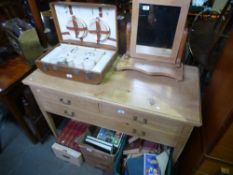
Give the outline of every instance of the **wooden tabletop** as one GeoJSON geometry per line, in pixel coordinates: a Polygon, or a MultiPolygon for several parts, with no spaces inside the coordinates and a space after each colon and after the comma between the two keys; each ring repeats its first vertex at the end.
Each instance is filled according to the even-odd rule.
{"type": "Polygon", "coordinates": [[[199,79],[199,73],[197,67],[184,66],[184,81],[178,81],[165,77],[155,77],[144,75],[141,73],[132,71],[116,72],[112,70],[108,72],[103,82],[98,85],[92,85],[47,75],[39,70],[35,71],[25,79],[24,78],[23,83],[33,86],[47,88],[70,94],[92,99],[98,101],[103,101],[109,103],[116,104],[130,108],[146,112],[173,120],[177,120],[182,122],[189,123],[194,126],[200,126],[202,122],[201,115],[199,79]]]}
{"type": "Polygon", "coordinates": [[[30,71],[31,67],[25,60],[25,59],[20,56],[16,56],[16,57],[6,59],[8,60],[0,65],[0,92],[2,92],[23,78],[23,76],[30,71]]]}

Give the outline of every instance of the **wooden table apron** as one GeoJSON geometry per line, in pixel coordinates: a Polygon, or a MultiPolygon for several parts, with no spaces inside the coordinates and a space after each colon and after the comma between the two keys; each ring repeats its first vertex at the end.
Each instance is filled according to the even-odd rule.
{"type": "Polygon", "coordinates": [[[56,129],[50,113],[54,113],[59,115],[95,125],[127,133],[128,134],[138,136],[145,139],[168,145],[174,147],[173,158],[176,161],[183,149],[191,133],[194,126],[201,126],[200,100],[199,77],[198,69],[194,67],[185,66],[184,71],[184,81],[177,81],[164,77],[155,77],[147,76],[137,72],[129,71],[121,72],[109,71],[102,83],[98,85],[92,85],[73,81],[47,75],[38,70],[34,71],[33,73],[23,80],[23,83],[29,85],[36,99],[38,104],[50,127],[54,135],[57,136],[56,129]]]}

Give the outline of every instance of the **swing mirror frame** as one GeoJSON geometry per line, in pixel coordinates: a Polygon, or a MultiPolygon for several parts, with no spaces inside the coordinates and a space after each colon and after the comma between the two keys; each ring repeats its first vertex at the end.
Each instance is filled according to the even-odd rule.
{"type": "MultiPolygon", "coordinates": [[[[190,2],[190,0],[137,0],[133,0],[132,19],[131,25],[130,48],[129,47],[130,52],[129,52],[131,57],[136,58],[142,59],[150,61],[157,62],[176,64],[177,58],[178,53],[182,39],[188,11],[190,2]],[[138,44],[139,38],[138,32],[144,29],[139,29],[139,25],[141,18],[139,20],[139,16],[142,10],[143,4],[144,6],[144,10],[149,10],[149,8],[154,7],[158,8],[162,7],[166,7],[169,11],[170,6],[172,8],[178,8],[180,9],[179,16],[177,20],[177,24],[174,32],[174,36],[171,48],[166,48],[154,46],[143,44],[138,44]]],[[[145,30],[140,33],[142,33],[147,34],[145,30]]],[[[156,26],[156,18],[154,18],[155,24],[156,26]]],[[[156,33],[156,35],[160,35],[162,33],[156,33]]],[[[149,19],[149,14],[148,17],[149,19]]]]}

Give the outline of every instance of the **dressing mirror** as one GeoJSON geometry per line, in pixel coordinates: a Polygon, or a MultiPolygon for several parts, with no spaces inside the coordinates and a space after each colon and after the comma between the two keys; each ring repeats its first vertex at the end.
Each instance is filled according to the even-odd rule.
{"type": "Polygon", "coordinates": [[[130,56],[137,58],[146,59],[146,60],[163,62],[170,63],[176,63],[177,56],[183,34],[186,18],[190,1],[188,0],[172,0],[174,1],[166,0],[133,0],[132,22],[131,33],[130,52],[130,56]]]}

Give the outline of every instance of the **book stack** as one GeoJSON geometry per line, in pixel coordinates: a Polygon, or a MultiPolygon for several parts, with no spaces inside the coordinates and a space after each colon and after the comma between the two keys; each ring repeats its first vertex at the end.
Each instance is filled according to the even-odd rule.
{"type": "Polygon", "coordinates": [[[123,153],[125,155],[129,155],[136,154],[153,153],[157,153],[155,154],[161,153],[164,149],[164,145],[149,141],[143,140],[133,136],[134,137],[129,137],[128,142],[125,147],[123,153]]]}
{"type": "Polygon", "coordinates": [[[129,137],[128,142],[125,147],[123,153],[125,156],[124,163],[123,163],[125,167],[125,173],[128,175],[152,175],[150,174],[157,175],[164,175],[166,168],[170,152],[170,148],[164,145],[153,142],[140,139],[136,137],[129,137]]]}
{"type": "Polygon", "coordinates": [[[114,131],[107,129],[103,128],[99,128],[97,131],[89,135],[87,135],[84,141],[88,144],[98,149],[108,153],[114,154],[116,151],[120,146],[122,140],[123,134],[116,131],[114,131]]]}
{"type": "Polygon", "coordinates": [[[88,130],[89,126],[90,125],[80,122],[78,122],[70,120],[65,127],[61,132],[58,137],[56,141],[58,143],[67,147],[75,150],[80,151],[79,143],[80,145],[80,143],[84,138],[88,130]]]}

